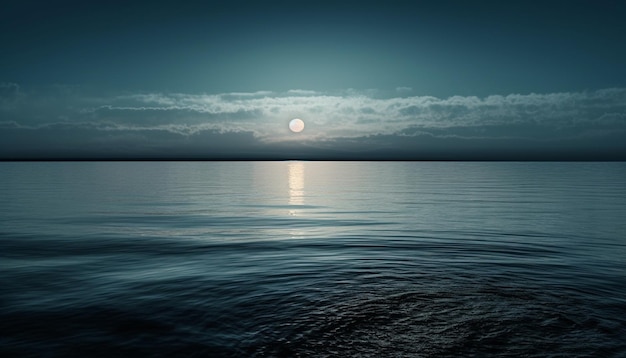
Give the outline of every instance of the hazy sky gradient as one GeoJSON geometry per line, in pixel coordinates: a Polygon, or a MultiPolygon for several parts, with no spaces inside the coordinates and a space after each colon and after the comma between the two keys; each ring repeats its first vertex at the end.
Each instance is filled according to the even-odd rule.
{"type": "Polygon", "coordinates": [[[33,158],[101,158],[428,159],[626,159],[626,23],[626,1],[525,1],[317,2],[305,4],[278,2],[239,2],[195,4],[160,2],[133,2],[24,1],[4,4],[0,19],[0,40],[4,51],[0,59],[0,159],[33,158]],[[287,122],[297,116],[306,121],[306,131],[294,135],[287,130],[287,122]]]}

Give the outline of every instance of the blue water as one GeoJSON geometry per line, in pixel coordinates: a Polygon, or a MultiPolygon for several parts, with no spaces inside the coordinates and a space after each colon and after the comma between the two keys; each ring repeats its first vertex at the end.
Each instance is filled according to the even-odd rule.
{"type": "Polygon", "coordinates": [[[626,357],[626,163],[421,162],[118,162],[0,163],[0,355],[56,357],[114,356],[321,357],[482,357],[486,356],[535,357],[626,357]]]}

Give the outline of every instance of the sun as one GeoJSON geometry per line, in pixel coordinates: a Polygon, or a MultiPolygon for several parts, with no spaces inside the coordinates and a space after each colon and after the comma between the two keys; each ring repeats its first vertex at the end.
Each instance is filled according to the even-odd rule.
{"type": "Polygon", "coordinates": [[[304,127],[304,122],[302,119],[296,118],[294,119],[292,119],[289,123],[289,128],[292,132],[297,133],[303,131],[304,127]]]}

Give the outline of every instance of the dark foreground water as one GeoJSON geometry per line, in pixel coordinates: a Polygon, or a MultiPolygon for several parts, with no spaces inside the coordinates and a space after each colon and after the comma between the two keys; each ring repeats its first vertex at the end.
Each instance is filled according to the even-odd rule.
{"type": "Polygon", "coordinates": [[[109,163],[81,162],[77,163],[0,163],[0,356],[166,356],[438,357],[447,356],[626,357],[626,163],[252,162],[208,162],[109,163]]]}

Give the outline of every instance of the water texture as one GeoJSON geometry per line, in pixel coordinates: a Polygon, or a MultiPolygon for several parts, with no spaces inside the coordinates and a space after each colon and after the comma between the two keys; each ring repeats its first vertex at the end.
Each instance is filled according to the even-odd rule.
{"type": "Polygon", "coordinates": [[[0,163],[0,356],[52,357],[133,355],[146,356],[287,357],[484,357],[488,356],[533,357],[626,357],[626,163],[423,162],[291,162],[116,162],[0,163]]]}

